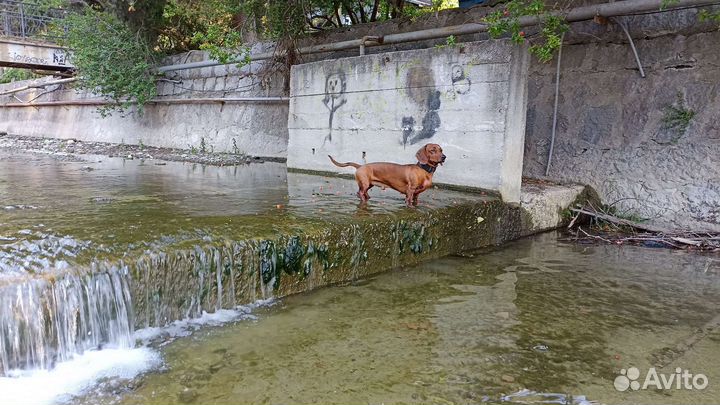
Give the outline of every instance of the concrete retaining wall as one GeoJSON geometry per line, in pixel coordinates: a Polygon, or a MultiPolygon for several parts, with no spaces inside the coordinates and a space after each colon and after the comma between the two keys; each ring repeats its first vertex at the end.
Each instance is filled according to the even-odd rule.
{"type": "MultiPolygon", "coordinates": [[[[576,181],[593,186],[605,202],[614,205],[621,214],[647,219],[662,226],[720,231],[720,93],[720,31],[684,35],[635,40],[647,78],[641,78],[628,43],[572,44],[564,48],[561,70],[558,127],[553,160],[549,176],[553,179],[576,181]],[[694,112],[686,129],[668,127],[667,120],[673,115],[671,107],[694,112]]],[[[531,177],[544,177],[550,141],[554,95],[555,64],[532,64],[529,82],[528,124],[524,174],[531,177]]]]}
{"type": "MultiPolygon", "coordinates": [[[[198,102],[186,104],[147,104],[143,115],[131,110],[127,115],[115,113],[105,119],[99,115],[95,105],[0,107],[0,130],[13,134],[39,137],[70,138],[87,141],[101,141],[187,149],[200,148],[203,143],[208,151],[225,152],[236,152],[265,157],[286,157],[288,103],[219,103],[198,102]]],[[[254,63],[241,69],[233,65],[181,71],[167,75],[169,80],[158,82],[158,99],[187,99],[233,97],[262,97],[283,95],[284,83],[280,74],[263,79],[249,74],[261,72],[262,64],[254,63]]],[[[42,102],[53,101],[101,101],[98,96],[58,85],[46,88],[29,90],[0,98],[0,103],[20,104],[24,101],[42,102]]],[[[208,57],[203,51],[169,58],[167,64],[198,60],[208,57]]],[[[21,81],[0,86],[0,92],[28,84],[21,81]]]]}
{"type": "Polygon", "coordinates": [[[40,69],[59,70],[67,70],[73,67],[67,56],[67,52],[62,48],[55,45],[31,42],[25,42],[2,38],[0,41],[0,65],[5,66],[13,66],[40,69]]]}
{"type": "Polygon", "coordinates": [[[288,168],[322,171],[348,172],[333,165],[326,156],[332,154],[338,161],[415,163],[415,152],[428,142],[441,144],[449,160],[435,175],[434,182],[496,190],[500,191],[505,201],[519,202],[525,122],[527,51],[507,41],[494,41],[479,43],[469,43],[454,47],[424,49],[317,62],[294,66],[291,75],[288,168]]]}

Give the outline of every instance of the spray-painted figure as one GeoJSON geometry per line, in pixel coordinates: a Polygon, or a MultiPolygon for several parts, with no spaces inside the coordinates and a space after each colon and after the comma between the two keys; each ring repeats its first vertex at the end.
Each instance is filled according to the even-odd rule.
{"type": "Polygon", "coordinates": [[[345,94],[346,88],[346,81],[344,73],[340,72],[327,76],[325,86],[325,95],[323,102],[329,110],[329,131],[323,142],[323,146],[328,141],[332,142],[332,130],[334,113],[343,105],[347,102],[345,94]]]}

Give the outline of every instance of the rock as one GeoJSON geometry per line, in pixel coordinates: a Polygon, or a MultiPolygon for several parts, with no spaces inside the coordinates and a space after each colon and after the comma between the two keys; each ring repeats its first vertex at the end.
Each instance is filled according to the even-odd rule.
{"type": "Polygon", "coordinates": [[[186,387],[179,393],[178,394],[178,400],[182,403],[190,403],[195,401],[199,395],[195,390],[186,387]]]}
{"type": "Polygon", "coordinates": [[[502,375],[501,378],[502,381],[507,383],[511,383],[515,381],[515,378],[509,375],[502,375]]]}
{"type": "Polygon", "coordinates": [[[0,131],[0,136],[6,136],[9,134],[5,131],[0,131]]]}
{"type": "Polygon", "coordinates": [[[76,142],[72,139],[70,139],[66,141],[67,146],[68,145],[71,145],[75,143],[76,142]]]}

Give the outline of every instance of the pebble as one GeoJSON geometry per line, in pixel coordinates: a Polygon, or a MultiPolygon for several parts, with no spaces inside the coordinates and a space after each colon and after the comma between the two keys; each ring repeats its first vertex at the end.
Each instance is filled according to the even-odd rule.
{"type": "Polygon", "coordinates": [[[178,400],[183,403],[187,403],[194,402],[197,398],[199,395],[195,390],[185,387],[178,395],[178,400]]]}
{"type": "Polygon", "coordinates": [[[501,378],[502,381],[507,383],[511,383],[515,381],[515,378],[509,375],[502,375],[501,378]]]}

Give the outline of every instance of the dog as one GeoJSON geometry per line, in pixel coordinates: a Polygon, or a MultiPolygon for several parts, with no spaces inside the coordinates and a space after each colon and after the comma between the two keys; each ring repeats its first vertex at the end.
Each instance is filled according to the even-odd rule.
{"type": "Polygon", "coordinates": [[[332,163],[339,167],[346,167],[351,166],[356,168],[355,177],[359,188],[357,195],[363,204],[370,199],[368,192],[374,185],[380,187],[384,190],[387,186],[405,195],[405,202],[408,207],[416,206],[418,202],[418,195],[429,188],[432,184],[432,178],[437,167],[445,162],[446,158],[440,145],[430,143],[417,150],[416,157],[418,162],[414,164],[400,164],[384,162],[378,162],[362,165],[353,162],[339,163],[332,156],[328,155],[332,163]]]}

